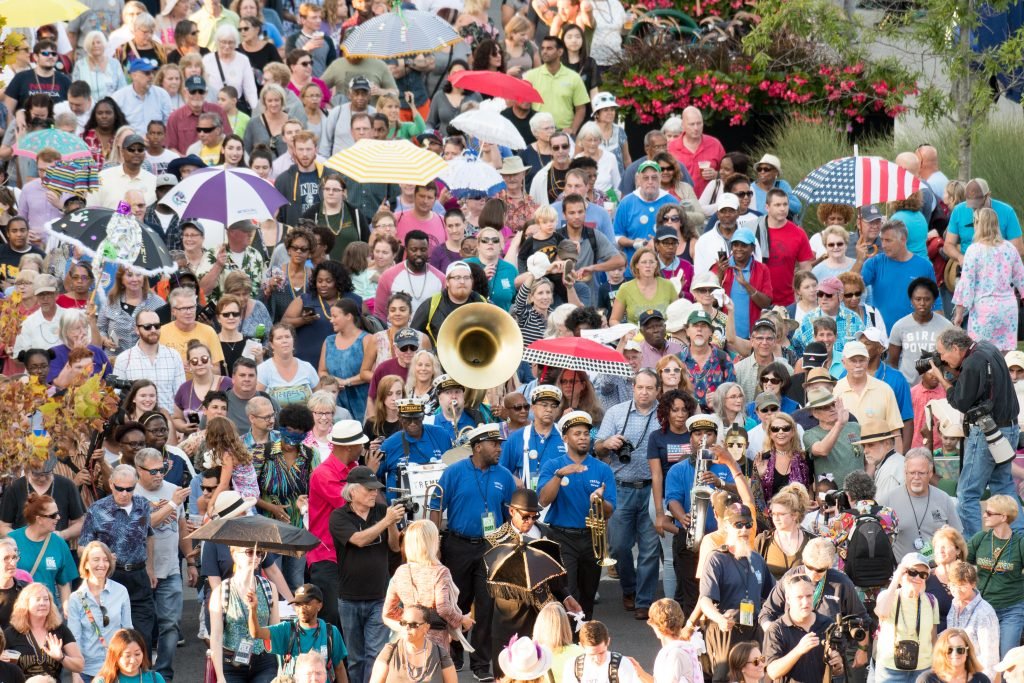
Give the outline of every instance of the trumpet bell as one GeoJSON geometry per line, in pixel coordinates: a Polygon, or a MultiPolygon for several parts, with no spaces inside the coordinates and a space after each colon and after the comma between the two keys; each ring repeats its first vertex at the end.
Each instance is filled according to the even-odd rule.
{"type": "Polygon", "coordinates": [[[608,567],[613,566],[617,564],[617,560],[607,556],[598,561],[598,565],[602,567],[608,567]]]}
{"type": "Polygon", "coordinates": [[[445,319],[437,335],[437,353],[444,371],[465,387],[472,389],[489,389],[502,384],[517,372],[523,353],[523,340],[521,331],[513,317],[497,306],[486,303],[473,303],[459,307],[445,319]]]}

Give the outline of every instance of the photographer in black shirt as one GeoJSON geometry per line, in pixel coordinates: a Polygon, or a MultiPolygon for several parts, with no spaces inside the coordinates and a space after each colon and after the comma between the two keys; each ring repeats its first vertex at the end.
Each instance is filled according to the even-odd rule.
{"type": "MultiPolygon", "coordinates": [[[[966,438],[959,482],[957,510],[963,525],[964,537],[969,538],[981,529],[980,497],[987,485],[992,495],[1005,494],[1017,499],[1012,475],[1013,445],[1018,442],[1019,429],[1017,421],[1019,407],[1009,370],[999,350],[987,341],[975,341],[962,329],[954,328],[943,331],[936,340],[936,351],[941,360],[939,364],[933,357],[931,362],[952,406],[963,413],[966,438]]],[[[1013,525],[1014,530],[1024,531],[1024,511],[1020,511],[1013,525]]]]}

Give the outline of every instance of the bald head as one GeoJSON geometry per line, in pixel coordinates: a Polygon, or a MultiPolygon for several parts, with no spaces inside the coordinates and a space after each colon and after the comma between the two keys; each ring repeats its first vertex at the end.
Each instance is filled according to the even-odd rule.
{"type": "Polygon", "coordinates": [[[702,137],[703,131],[703,116],[699,109],[693,106],[687,106],[682,113],[683,128],[684,134],[688,141],[699,143],[702,137]]]}
{"type": "Polygon", "coordinates": [[[919,170],[921,177],[926,178],[939,170],[938,159],[938,154],[936,148],[930,145],[922,145],[915,151],[919,162],[919,170]]]}
{"type": "Polygon", "coordinates": [[[914,152],[900,152],[895,159],[895,163],[900,167],[914,175],[919,175],[920,169],[920,163],[918,158],[914,152]]]}

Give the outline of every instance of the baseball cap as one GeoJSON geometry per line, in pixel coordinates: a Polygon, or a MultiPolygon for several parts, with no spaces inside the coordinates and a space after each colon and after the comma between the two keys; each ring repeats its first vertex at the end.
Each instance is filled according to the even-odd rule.
{"type": "Polygon", "coordinates": [[[372,89],[369,80],[363,76],[359,75],[352,78],[349,82],[349,90],[361,90],[369,92],[372,89]]]}
{"type": "Polygon", "coordinates": [[[735,193],[725,192],[720,195],[716,203],[716,209],[719,210],[726,208],[736,210],[739,208],[739,198],[735,193]]]}
{"type": "Polygon", "coordinates": [[[636,173],[638,175],[644,171],[650,169],[657,171],[660,175],[661,170],[660,165],[656,162],[652,160],[646,160],[638,166],[636,173]]]}
{"type": "Polygon", "coordinates": [[[842,355],[843,359],[847,359],[861,356],[868,357],[869,353],[865,345],[859,341],[850,341],[845,346],[842,355]]]}
{"type": "Polygon", "coordinates": [[[829,294],[842,294],[844,291],[843,283],[836,277],[830,277],[824,279],[818,284],[817,291],[823,292],[829,294]]]}
{"type": "Polygon", "coordinates": [[[828,360],[828,353],[827,348],[823,342],[814,341],[806,345],[802,357],[805,366],[809,365],[818,368],[823,366],[828,360]]]}
{"type": "Polygon", "coordinates": [[[712,319],[710,317],[708,313],[703,310],[696,310],[691,312],[687,320],[687,326],[700,323],[704,323],[709,326],[713,327],[712,319]]]}
{"type": "Polygon", "coordinates": [[[860,215],[862,219],[868,222],[872,222],[878,220],[883,220],[884,216],[880,210],[876,205],[866,205],[860,209],[860,215]]]}
{"type": "Polygon", "coordinates": [[[420,345],[420,336],[418,332],[412,328],[406,327],[398,331],[394,336],[394,346],[399,349],[410,346],[414,346],[418,349],[420,345]]]}
{"type": "Polygon", "coordinates": [[[763,408],[770,406],[780,407],[780,400],[776,395],[770,392],[761,392],[755,399],[755,408],[759,411],[763,408]]]}
{"type": "Polygon", "coordinates": [[[193,75],[185,79],[185,88],[187,92],[207,92],[207,85],[204,78],[198,75],[193,75]]]}
{"type": "Polygon", "coordinates": [[[1007,352],[1005,359],[1007,366],[1011,367],[1015,366],[1024,369],[1024,352],[1017,350],[1007,352]]]}
{"type": "Polygon", "coordinates": [[[724,516],[726,522],[730,524],[743,523],[753,524],[753,519],[747,505],[736,504],[729,507],[724,516]]]}
{"type": "Polygon", "coordinates": [[[122,149],[127,149],[134,145],[140,145],[145,146],[145,141],[143,137],[137,134],[131,134],[126,137],[122,143],[122,149]]]}
{"type": "Polygon", "coordinates": [[[357,466],[349,472],[347,479],[347,484],[358,484],[366,488],[376,490],[384,488],[384,486],[376,477],[373,471],[369,467],[363,466],[357,466]]]}
{"type": "Polygon", "coordinates": [[[651,320],[666,320],[665,316],[660,310],[651,308],[653,309],[647,309],[641,312],[638,319],[639,325],[642,327],[651,320]]]}
{"type": "Polygon", "coordinates": [[[888,337],[884,331],[876,327],[867,327],[858,334],[858,340],[867,339],[871,341],[882,345],[883,348],[887,349],[889,345],[888,337]]]}
{"type": "Polygon", "coordinates": [[[775,324],[770,319],[764,318],[760,318],[753,323],[752,327],[752,331],[761,328],[769,330],[773,333],[777,334],[777,330],[775,324]]]}
{"type": "Polygon", "coordinates": [[[179,182],[177,178],[172,174],[168,173],[164,173],[159,176],[156,181],[156,187],[174,186],[179,182]]]}
{"type": "Polygon", "coordinates": [[[679,235],[675,229],[669,226],[658,226],[654,237],[655,241],[659,241],[671,239],[679,241],[679,235]]]}
{"type": "Polygon", "coordinates": [[[736,230],[730,241],[731,243],[740,242],[749,245],[754,245],[756,242],[756,238],[751,230],[744,228],[736,230]]]}
{"type": "Polygon", "coordinates": [[[41,274],[35,279],[33,293],[37,295],[44,293],[55,293],[57,290],[57,281],[54,276],[47,274],[41,274]]]}
{"type": "Polygon", "coordinates": [[[313,600],[317,600],[323,603],[324,599],[321,589],[313,584],[304,584],[296,589],[293,594],[293,599],[287,602],[290,604],[307,604],[313,600]]]}
{"type": "Polygon", "coordinates": [[[159,66],[156,60],[140,57],[136,57],[129,60],[127,67],[127,72],[130,73],[141,71],[146,72],[151,72],[157,70],[159,66]]]}
{"type": "Polygon", "coordinates": [[[457,270],[463,269],[471,274],[473,273],[467,262],[462,260],[457,260],[448,265],[445,271],[445,276],[446,278],[452,275],[457,270]]]}
{"type": "Polygon", "coordinates": [[[900,567],[910,568],[917,566],[923,566],[929,569],[931,565],[929,559],[920,553],[914,552],[905,555],[901,560],[899,564],[900,567]]]}
{"type": "Polygon", "coordinates": [[[594,98],[592,104],[592,110],[595,114],[599,111],[611,107],[618,107],[617,101],[614,95],[609,92],[599,92],[594,98]]]}

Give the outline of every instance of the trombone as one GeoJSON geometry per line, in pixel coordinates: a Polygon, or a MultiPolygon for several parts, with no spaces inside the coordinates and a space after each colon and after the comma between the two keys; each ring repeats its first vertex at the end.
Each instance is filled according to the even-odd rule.
{"type": "Polygon", "coordinates": [[[590,511],[585,521],[586,527],[590,529],[594,556],[598,559],[598,565],[602,567],[609,567],[615,565],[617,561],[608,556],[607,539],[606,535],[607,529],[607,521],[605,513],[603,497],[594,495],[591,499],[590,511]]]}

